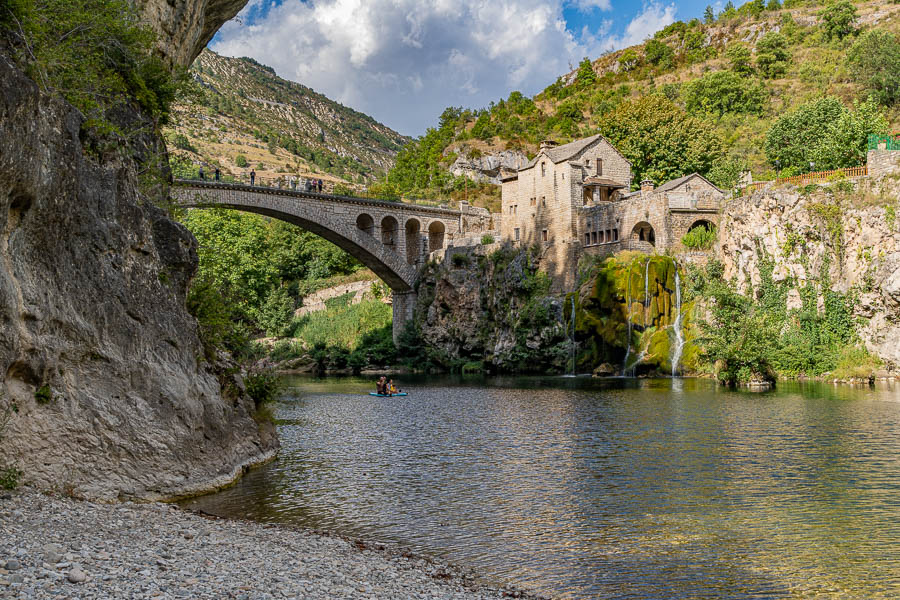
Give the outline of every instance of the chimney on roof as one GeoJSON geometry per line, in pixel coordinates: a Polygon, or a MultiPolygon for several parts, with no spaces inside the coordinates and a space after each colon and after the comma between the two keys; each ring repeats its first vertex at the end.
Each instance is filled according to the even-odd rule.
{"type": "Polygon", "coordinates": [[[543,140],[540,144],[540,148],[541,150],[550,149],[555,147],[559,145],[558,142],[551,140],[543,140]]]}
{"type": "Polygon", "coordinates": [[[655,185],[653,181],[649,179],[641,180],[641,193],[643,197],[650,194],[655,190],[655,185]]]}

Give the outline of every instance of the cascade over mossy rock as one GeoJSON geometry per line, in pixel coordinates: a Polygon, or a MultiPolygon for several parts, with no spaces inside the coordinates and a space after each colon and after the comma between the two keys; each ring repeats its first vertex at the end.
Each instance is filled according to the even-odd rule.
{"type": "MultiPolygon", "coordinates": [[[[678,267],[672,257],[631,252],[623,252],[591,266],[586,281],[576,293],[576,332],[581,351],[578,357],[578,370],[590,372],[603,363],[622,364],[630,346],[631,357],[629,363],[642,357],[636,368],[638,373],[646,372],[671,373],[671,362],[674,339],[674,325],[677,318],[676,285],[675,274],[678,267]],[[629,320],[631,324],[631,339],[629,340],[629,320]]],[[[696,337],[693,324],[694,301],[684,301],[685,295],[682,289],[682,326],[686,341],[678,371],[691,371],[696,368],[698,351],[690,341],[696,337]]]]}

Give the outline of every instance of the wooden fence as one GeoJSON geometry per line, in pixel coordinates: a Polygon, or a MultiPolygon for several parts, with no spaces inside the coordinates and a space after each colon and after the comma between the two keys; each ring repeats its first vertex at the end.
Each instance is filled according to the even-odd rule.
{"type": "Polygon", "coordinates": [[[787,184],[799,186],[813,184],[841,178],[856,178],[868,176],[868,165],[863,166],[815,172],[784,178],[778,178],[774,181],[758,182],[748,185],[745,189],[750,193],[754,192],[768,185],[782,185],[787,184]]]}

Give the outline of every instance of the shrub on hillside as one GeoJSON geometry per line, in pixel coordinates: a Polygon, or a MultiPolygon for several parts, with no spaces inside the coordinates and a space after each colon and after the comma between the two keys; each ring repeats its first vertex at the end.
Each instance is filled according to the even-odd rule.
{"type": "Polygon", "coordinates": [[[825,97],[802,105],[796,110],[778,119],[766,134],[765,151],[770,162],[780,161],[782,169],[791,168],[801,173],[810,171],[810,161],[814,170],[825,170],[857,166],[864,162],[867,148],[867,139],[870,134],[880,134],[888,132],[888,123],[875,104],[871,101],[856,106],[854,110],[850,110],[836,97],[825,97]]]}
{"type": "Polygon", "coordinates": [[[243,154],[238,154],[235,158],[235,165],[241,168],[246,168],[249,164],[247,159],[243,154]]]}
{"type": "Polygon", "coordinates": [[[644,52],[645,58],[648,63],[663,69],[669,69],[673,67],[675,57],[674,50],[667,44],[655,38],[651,38],[645,43],[644,52]]]}
{"type": "Polygon", "coordinates": [[[708,73],[686,85],[684,91],[685,106],[689,112],[696,112],[700,111],[716,113],[721,116],[726,113],[744,114],[749,113],[758,114],[762,110],[766,97],[766,89],[762,84],[746,77],[730,71],[718,71],[708,73]]]}
{"type": "Polygon", "coordinates": [[[848,0],[829,0],[826,6],[819,14],[822,20],[822,26],[824,35],[826,39],[842,39],[847,36],[853,34],[856,30],[855,24],[857,17],[855,6],[848,0]]]}
{"type": "Polygon", "coordinates": [[[749,47],[741,43],[733,43],[726,50],[725,55],[733,72],[743,74],[748,74],[753,72],[752,57],[752,53],[749,47]]]}
{"type": "Polygon", "coordinates": [[[882,104],[888,105],[900,102],[900,37],[888,31],[875,29],[864,33],[852,46],[847,56],[847,62],[851,76],[854,80],[863,85],[866,91],[882,104]]]}
{"type": "Polygon", "coordinates": [[[771,78],[777,78],[785,73],[791,58],[787,40],[783,34],[774,31],[770,31],[763,36],[757,43],[756,47],[757,53],[756,64],[757,68],[764,77],[771,78]]]}

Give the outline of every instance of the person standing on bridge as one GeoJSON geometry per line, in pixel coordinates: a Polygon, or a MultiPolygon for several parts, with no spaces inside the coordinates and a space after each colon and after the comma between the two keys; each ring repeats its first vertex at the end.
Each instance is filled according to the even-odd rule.
{"type": "Polygon", "coordinates": [[[250,176],[250,180],[251,186],[255,185],[255,179],[256,175],[255,170],[251,169],[250,176]]]}
{"type": "Polygon", "coordinates": [[[199,168],[199,179],[201,180],[205,180],[205,176],[204,171],[202,163],[199,168]]]}
{"type": "Polygon", "coordinates": [[[214,173],[214,177],[216,182],[219,182],[220,180],[220,169],[217,167],[216,166],[214,173]]]}
{"type": "Polygon", "coordinates": [[[318,191],[320,193],[322,193],[323,187],[323,182],[320,178],[317,183],[318,191]]]}

